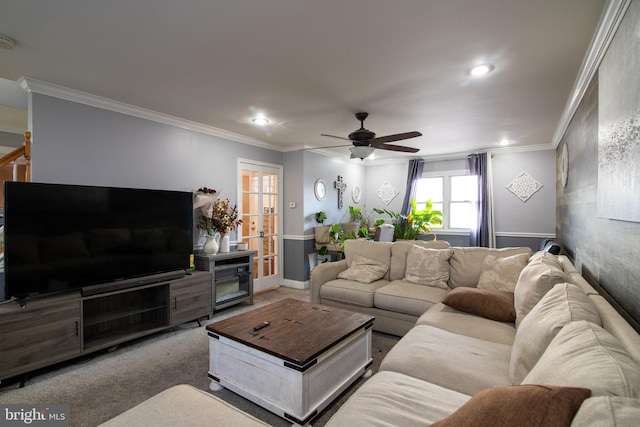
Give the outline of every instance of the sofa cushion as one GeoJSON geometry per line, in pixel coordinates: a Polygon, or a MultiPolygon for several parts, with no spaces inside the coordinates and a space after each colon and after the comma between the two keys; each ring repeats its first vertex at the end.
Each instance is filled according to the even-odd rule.
{"type": "Polygon", "coordinates": [[[474,426],[478,427],[511,426],[570,426],[573,418],[583,401],[590,396],[590,390],[581,388],[535,385],[519,386],[515,385],[495,388],[482,391],[473,396],[468,402],[448,417],[431,425],[435,427],[458,427],[474,426]]]}
{"type": "Polygon", "coordinates": [[[427,311],[416,321],[416,325],[425,325],[434,326],[447,331],[475,338],[486,341],[510,345],[513,343],[515,335],[515,325],[511,323],[495,321],[460,311],[445,305],[443,303],[439,303],[427,311]]]}
{"type": "Polygon", "coordinates": [[[558,283],[567,282],[568,278],[561,268],[554,265],[551,261],[542,258],[531,262],[521,271],[514,293],[514,301],[516,312],[516,327],[528,313],[553,286],[558,283]]]}
{"type": "Polygon", "coordinates": [[[489,342],[450,332],[430,326],[416,325],[389,351],[382,362],[379,370],[398,372],[466,394],[471,395],[487,388],[511,384],[508,375],[511,347],[507,345],[489,342]]]}
{"type": "Polygon", "coordinates": [[[449,269],[449,265],[448,261],[452,253],[452,249],[434,249],[424,248],[414,244],[409,250],[407,257],[407,265],[404,279],[409,282],[416,284],[437,287],[443,289],[448,289],[449,269]]]}
{"type": "Polygon", "coordinates": [[[374,307],[374,296],[376,291],[380,288],[387,285],[389,281],[381,279],[367,284],[346,279],[336,279],[324,283],[320,290],[320,298],[353,305],[365,307],[374,307]]]}
{"type": "Polygon", "coordinates": [[[415,245],[426,248],[437,249],[447,249],[451,247],[447,241],[433,240],[425,241],[421,240],[400,240],[393,243],[391,247],[390,279],[391,280],[400,280],[405,277],[407,260],[407,255],[412,246],[415,245]]]}
{"type": "Polygon", "coordinates": [[[624,349],[617,339],[604,329],[588,321],[582,320],[566,324],[551,342],[536,364],[524,379],[522,384],[549,384],[590,388],[593,396],[609,395],[631,397],[640,397],[640,366],[624,349]]]}
{"type": "Polygon", "coordinates": [[[449,286],[453,288],[461,286],[476,287],[480,276],[484,259],[488,255],[492,255],[498,257],[505,257],[525,253],[531,255],[531,249],[527,247],[501,248],[501,249],[478,247],[454,247],[452,256],[449,261],[450,265],[450,273],[449,286]]]}
{"type": "Polygon", "coordinates": [[[578,286],[567,283],[562,283],[556,285],[548,292],[543,297],[522,321],[518,327],[512,349],[510,369],[510,378],[514,384],[519,384],[535,364],[562,327],[571,321],[586,320],[596,324],[601,325],[600,317],[595,306],[578,286]]]}
{"type": "Polygon", "coordinates": [[[484,289],[513,292],[521,271],[527,263],[529,255],[525,253],[504,257],[498,257],[491,255],[487,255],[483,260],[481,273],[479,278],[477,288],[484,289]]]}
{"type": "Polygon", "coordinates": [[[191,385],[181,384],[167,389],[101,425],[107,427],[135,426],[140,427],[175,426],[200,426],[231,425],[241,427],[252,427],[269,425],[246,413],[217,397],[205,391],[197,389],[191,385]]]}
{"type": "Polygon", "coordinates": [[[377,373],[363,384],[338,410],[324,426],[331,427],[342,427],[346,426],[355,427],[426,426],[452,413],[470,399],[470,396],[398,373],[386,371],[377,373]]]}
{"type": "MultiPolygon", "coordinates": [[[[348,267],[350,267],[357,256],[359,255],[378,262],[388,265],[390,264],[391,254],[391,242],[379,242],[357,239],[349,239],[344,242],[344,252],[348,267]]],[[[388,280],[389,276],[387,272],[384,278],[388,280]]]]}
{"type": "Polygon", "coordinates": [[[513,293],[504,291],[480,289],[476,288],[460,287],[450,291],[442,302],[446,305],[462,311],[474,314],[486,318],[498,321],[511,322],[515,321],[515,311],[513,303],[513,293]]]}
{"type": "Polygon", "coordinates": [[[364,283],[370,283],[376,280],[382,279],[390,267],[386,264],[357,255],[349,267],[345,270],[340,272],[337,277],[340,278],[353,280],[364,283]]]}
{"type": "Polygon", "coordinates": [[[583,402],[571,425],[573,427],[636,427],[640,418],[640,399],[609,396],[600,396],[587,399],[583,402]]]}
{"type": "Polygon", "coordinates": [[[440,302],[445,298],[447,291],[439,288],[414,284],[399,280],[390,283],[383,287],[378,289],[374,297],[374,303],[375,307],[382,309],[419,316],[436,304],[440,302]]]}

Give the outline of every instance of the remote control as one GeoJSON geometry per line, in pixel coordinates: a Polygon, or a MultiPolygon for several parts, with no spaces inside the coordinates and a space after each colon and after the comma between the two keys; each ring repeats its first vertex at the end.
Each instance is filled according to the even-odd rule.
{"type": "Polygon", "coordinates": [[[264,322],[258,325],[253,328],[254,331],[257,331],[269,325],[271,323],[267,321],[264,322]]]}

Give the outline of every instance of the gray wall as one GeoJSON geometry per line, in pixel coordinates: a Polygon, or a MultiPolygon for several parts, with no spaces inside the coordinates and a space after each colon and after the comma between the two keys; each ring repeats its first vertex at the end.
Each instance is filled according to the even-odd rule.
{"type": "MultiPolygon", "coordinates": [[[[242,158],[282,165],[282,153],[222,139],[217,137],[111,111],[32,92],[31,109],[33,139],[32,158],[32,181],[41,182],[191,191],[204,186],[221,191],[221,197],[228,198],[235,204],[237,197],[237,159],[242,158]]],[[[231,240],[235,240],[235,232],[231,232],[231,240]]]]}
{"type": "MultiPolygon", "coordinates": [[[[555,236],[555,181],[556,177],[555,166],[555,150],[547,150],[506,153],[502,151],[495,154],[493,160],[495,222],[498,247],[513,246],[527,246],[537,249],[543,239],[555,236]],[[506,188],[513,179],[524,170],[544,186],[524,203],[506,188]]],[[[400,211],[405,192],[407,168],[407,163],[372,166],[367,167],[367,179],[369,183],[367,197],[367,207],[384,208],[393,211],[400,211]],[[375,191],[386,181],[400,192],[387,206],[376,196],[375,191]]],[[[468,169],[467,161],[463,159],[451,160],[425,161],[424,172],[433,172],[468,169]]],[[[469,244],[469,235],[438,233],[438,238],[449,241],[453,246],[465,246],[469,244]]],[[[386,216],[373,214],[372,219],[386,216]]]]}
{"type": "Polygon", "coordinates": [[[0,146],[11,147],[18,147],[22,145],[24,141],[24,134],[19,134],[1,131],[0,132],[0,146]]]}
{"type": "MultiPolygon", "coordinates": [[[[600,74],[596,74],[593,79],[558,146],[556,163],[560,172],[562,149],[567,146],[569,156],[567,185],[563,187],[559,172],[557,178],[557,219],[556,223],[558,239],[569,256],[573,258],[579,271],[599,284],[635,321],[636,325],[640,324],[640,235],[640,223],[598,217],[598,193],[599,189],[598,172],[599,99],[602,94],[611,100],[613,94],[603,93],[607,87],[599,85],[600,74]]],[[[638,66],[640,59],[637,49],[627,48],[637,44],[637,31],[640,21],[640,2],[634,1],[630,5],[620,26],[626,30],[616,34],[612,44],[618,44],[616,49],[625,48],[628,55],[613,64],[611,57],[606,64],[615,68],[616,72],[608,77],[619,78],[638,66]]],[[[639,176],[640,165],[627,161],[625,173],[631,176],[639,176]]],[[[639,198],[637,192],[627,191],[626,197],[639,198]]],[[[640,144],[640,140],[636,132],[634,144],[640,144]]],[[[637,131],[638,110],[635,114],[637,131]]],[[[621,122],[629,117],[619,117],[621,122]]]]}
{"type": "Polygon", "coordinates": [[[555,234],[555,212],[556,194],[555,181],[556,177],[555,164],[555,150],[550,150],[509,153],[496,153],[493,159],[494,201],[496,232],[501,234],[538,233],[551,236],[555,234]],[[506,188],[523,171],[542,184],[542,188],[524,203],[506,188]]]}
{"type": "MultiPolygon", "coordinates": [[[[597,213],[598,174],[598,84],[596,76],[580,105],[557,150],[557,164],[560,165],[562,148],[565,143],[568,147],[569,159],[569,173],[566,187],[562,186],[559,172],[557,179],[557,230],[558,240],[567,254],[575,260],[576,267],[585,275],[591,275],[607,293],[611,296],[640,324],[640,266],[638,262],[640,256],[640,223],[598,218],[597,213]]],[[[638,194],[628,193],[628,197],[638,197],[638,194]]],[[[633,165],[637,175],[639,165],[633,165]]]]}

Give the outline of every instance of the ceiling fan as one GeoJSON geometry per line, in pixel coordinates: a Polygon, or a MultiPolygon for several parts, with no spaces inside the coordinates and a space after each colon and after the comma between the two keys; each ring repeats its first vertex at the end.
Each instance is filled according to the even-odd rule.
{"type": "Polygon", "coordinates": [[[351,154],[350,158],[359,158],[362,160],[372,154],[376,149],[412,153],[417,153],[419,149],[397,145],[389,144],[389,142],[399,141],[416,137],[423,136],[420,132],[415,131],[385,136],[376,138],[376,133],[364,128],[364,121],[368,116],[368,112],[359,112],[355,114],[356,119],[360,121],[361,128],[349,134],[347,138],[325,134],[320,134],[323,136],[347,140],[352,142],[354,146],[350,148],[351,154]]]}

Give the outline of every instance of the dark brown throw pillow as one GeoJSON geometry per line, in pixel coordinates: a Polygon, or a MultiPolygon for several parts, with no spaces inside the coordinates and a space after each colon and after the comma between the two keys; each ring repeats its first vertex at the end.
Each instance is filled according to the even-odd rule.
{"type": "Polygon", "coordinates": [[[451,415],[433,424],[436,427],[455,427],[469,426],[480,427],[545,426],[570,426],[573,418],[584,400],[592,395],[589,389],[581,388],[539,385],[516,385],[487,389],[476,394],[464,405],[451,415]]]}
{"type": "Polygon", "coordinates": [[[505,322],[511,322],[515,321],[516,315],[514,305],[514,295],[512,292],[493,290],[465,287],[458,287],[451,290],[447,295],[443,301],[444,304],[455,309],[469,313],[478,315],[493,320],[505,322]]]}

